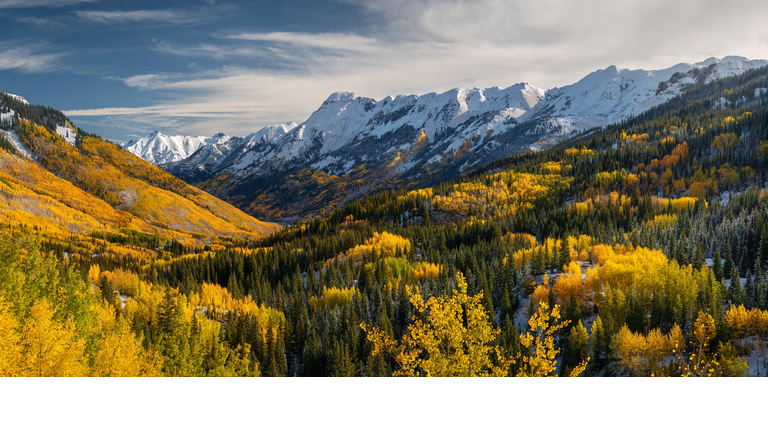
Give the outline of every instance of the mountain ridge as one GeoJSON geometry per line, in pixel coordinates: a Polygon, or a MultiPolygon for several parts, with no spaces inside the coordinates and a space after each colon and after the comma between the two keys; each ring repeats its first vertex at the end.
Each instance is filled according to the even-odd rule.
{"type": "MultiPolygon", "coordinates": [[[[520,83],[504,88],[495,87],[466,89],[456,88],[437,94],[387,96],[379,101],[348,91],[333,92],[307,120],[263,145],[217,158],[228,162],[210,164],[210,168],[199,170],[206,162],[174,164],[169,171],[259,217],[311,217],[321,213],[303,210],[297,203],[287,202],[276,195],[299,195],[311,189],[320,194],[317,179],[322,177],[325,186],[332,184],[335,205],[385,184],[389,187],[439,182],[450,179],[497,159],[532,150],[539,150],[591,129],[605,127],[633,117],[676,96],[693,87],[768,64],[765,60],[751,60],[730,55],[722,59],[711,58],[695,64],[683,63],[661,70],[629,70],[613,66],[593,72],[571,85],[544,90],[527,83],[520,83]],[[254,202],[276,199],[275,204],[265,207],[254,202]]],[[[311,195],[309,202],[320,195],[311,195]]]]}

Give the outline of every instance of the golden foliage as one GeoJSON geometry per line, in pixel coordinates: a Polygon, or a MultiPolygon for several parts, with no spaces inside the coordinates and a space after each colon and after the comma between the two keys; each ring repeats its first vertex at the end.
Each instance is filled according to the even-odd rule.
{"type": "Polygon", "coordinates": [[[733,338],[740,339],[752,335],[763,336],[768,330],[768,311],[761,310],[756,308],[747,310],[743,305],[735,306],[726,311],[725,318],[726,324],[733,338]]]}
{"type": "Polygon", "coordinates": [[[467,295],[467,285],[462,274],[458,273],[456,277],[457,288],[451,297],[431,297],[425,302],[417,288],[409,285],[410,301],[419,314],[409,326],[407,331],[400,343],[393,341],[387,333],[369,324],[361,324],[369,339],[374,345],[373,355],[384,353],[391,355],[400,367],[393,375],[400,376],[504,376],[512,361],[505,359],[498,347],[493,344],[500,332],[489,324],[487,314],[482,304],[482,293],[472,296],[467,295]]]}
{"type": "Polygon", "coordinates": [[[145,352],[140,342],[131,331],[127,323],[121,320],[114,329],[104,334],[100,342],[99,350],[95,353],[91,375],[99,377],[130,377],[161,376],[161,360],[152,352],[145,352]]]}
{"type": "Polygon", "coordinates": [[[316,313],[319,308],[329,308],[342,307],[350,303],[355,295],[360,293],[354,288],[339,288],[333,287],[329,289],[323,287],[321,297],[313,296],[308,301],[316,313]]]}
{"type": "MultiPolygon", "coordinates": [[[[356,246],[335,258],[336,260],[341,261],[344,259],[349,259],[357,262],[361,262],[365,256],[375,253],[381,257],[395,257],[398,250],[406,254],[411,251],[411,244],[409,240],[399,236],[385,232],[380,233],[375,233],[370,239],[366,240],[364,244],[356,246]]],[[[334,260],[332,259],[325,264],[329,264],[334,260]]]]}
{"type": "Polygon", "coordinates": [[[17,376],[21,375],[22,371],[22,355],[20,343],[21,336],[18,332],[18,321],[10,309],[8,304],[0,296],[0,377],[17,376]]]}
{"type": "Polygon", "coordinates": [[[29,316],[25,321],[22,334],[23,370],[22,374],[27,376],[44,377],[70,377],[85,376],[87,369],[83,361],[86,340],[76,334],[73,324],[69,319],[59,323],[53,316],[55,312],[49,302],[45,298],[30,308],[29,316]]]}
{"type": "Polygon", "coordinates": [[[426,279],[438,279],[441,271],[441,265],[425,262],[421,262],[416,264],[410,274],[411,278],[419,281],[423,281],[426,279]]]}
{"type": "Polygon", "coordinates": [[[538,198],[556,195],[570,186],[572,179],[555,175],[539,175],[510,172],[502,172],[485,177],[473,182],[464,182],[452,185],[452,191],[444,195],[436,195],[433,199],[433,208],[438,211],[454,215],[469,216],[479,219],[509,217],[520,211],[528,211],[534,208],[534,203],[538,198]]]}
{"type": "MultiPolygon", "coordinates": [[[[556,358],[560,351],[555,346],[555,336],[557,332],[568,324],[568,322],[560,322],[560,316],[559,305],[555,305],[551,310],[547,302],[541,302],[537,310],[529,319],[530,330],[522,336],[520,342],[522,346],[531,350],[531,356],[521,356],[521,369],[517,376],[522,377],[535,377],[556,376],[555,371],[557,364],[556,358]]],[[[579,376],[585,369],[590,358],[588,358],[573,369],[571,376],[579,376]]]]}
{"type": "Polygon", "coordinates": [[[729,150],[740,143],[741,139],[737,137],[735,133],[724,133],[719,135],[713,140],[712,144],[712,148],[720,152],[724,152],[729,150]]]}
{"type": "Polygon", "coordinates": [[[684,346],[685,340],[679,327],[675,325],[668,335],[664,336],[658,328],[653,329],[646,335],[639,333],[631,332],[625,324],[617,334],[614,343],[614,348],[619,358],[619,365],[634,376],[643,376],[647,373],[658,375],[667,364],[665,364],[665,357],[674,354],[677,346],[684,346]]]}

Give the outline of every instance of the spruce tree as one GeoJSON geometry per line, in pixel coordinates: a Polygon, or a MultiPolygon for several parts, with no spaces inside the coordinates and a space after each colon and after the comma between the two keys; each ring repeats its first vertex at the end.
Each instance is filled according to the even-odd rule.
{"type": "Polygon", "coordinates": [[[733,304],[738,305],[744,303],[738,267],[734,266],[733,265],[731,275],[731,281],[728,293],[729,299],[733,304]]]}
{"type": "Polygon", "coordinates": [[[562,271],[563,267],[567,266],[571,262],[570,249],[570,241],[567,235],[561,239],[561,247],[559,253],[559,271],[562,271]]]}
{"type": "Polygon", "coordinates": [[[700,242],[697,242],[695,259],[693,264],[695,269],[700,269],[707,264],[704,255],[700,242]]]}
{"type": "Polygon", "coordinates": [[[593,322],[591,329],[592,336],[590,341],[593,358],[594,358],[596,363],[600,365],[607,355],[607,338],[602,321],[599,315],[598,315],[593,322]]]}
{"type": "Polygon", "coordinates": [[[726,247],[725,262],[723,270],[724,276],[731,277],[734,265],[732,257],[730,242],[728,242],[726,247]]]}
{"type": "Polygon", "coordinates": [[[724,277],[724,271],[721,257],[719,252],[716,248],[715,253],[713,260],[713,267],[712,267],[716,280],[722,281],[724,277]]]}
{"type": "Polygon", "coordinates": [[[740,274],[742,277],[746,277],[747,272],[750,267],[751,262],[749,258],[750,255],[748,247],[745,245],[739,264],[740,274]]]}

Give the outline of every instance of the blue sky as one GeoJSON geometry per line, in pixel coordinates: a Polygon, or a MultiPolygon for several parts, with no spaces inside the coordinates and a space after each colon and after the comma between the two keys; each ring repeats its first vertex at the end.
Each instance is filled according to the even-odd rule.
{"type": "Polygon", "coordinates": [[[741,55],[750,58],[768,58],[768,2],[685,0],[585,0],[581,1],[443,0],[295,0],[243,2],[222,0],[148,1],[60,0],[0,0],[0,90],[24,96],[31,102],[63,109],[78,126],[114,141],[126,141],[157,129],[168,134],[243,135],[270,124],[304,121],[333,91],[348,90],[380,100],[387,95],[440,92],[456,87],[505,87],[522,81],[544,88],[571,84],[592,71],[612,65],[629,68],[660,69],[682,62],[697,62],[713,56],[741,55]]]}

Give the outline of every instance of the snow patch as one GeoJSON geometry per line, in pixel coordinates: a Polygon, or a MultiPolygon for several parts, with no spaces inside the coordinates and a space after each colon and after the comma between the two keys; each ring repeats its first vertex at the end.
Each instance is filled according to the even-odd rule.
{"type": "Polygon", "coordinates": [[[68,126],[62,126],[56,125],[56,133],[70,145],[75,145],[76,133],[73,129],[68,126]]]}
{"type": "Polygon", "coordinates": [[[19,101],[28,105],[29,105],[29,103],[24,97],[12,94],[6,92],[2,92],[9,96],[19,101]]]}
{"type": "Polygon", "coordinates": [[[30,148],[20,140],[19,136],[17,135],[15,131],[8,131],[0,130],[0,134],[4,135],[11,143],[18,152],[25,157],[29,159],[33,159],[33,155],[30,148]]]}

